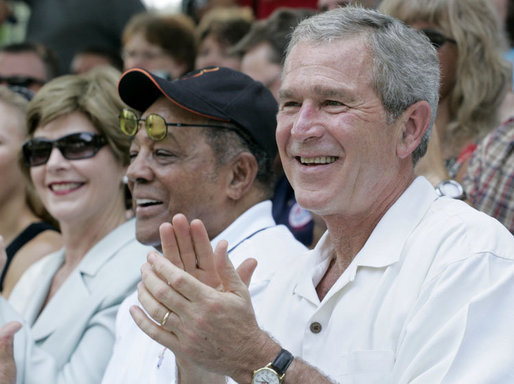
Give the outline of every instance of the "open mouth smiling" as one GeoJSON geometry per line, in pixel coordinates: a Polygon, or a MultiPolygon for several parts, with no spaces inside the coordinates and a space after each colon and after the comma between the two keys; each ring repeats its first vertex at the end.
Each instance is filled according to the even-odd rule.
{"type": "Polygon", "coordinates": [[[61,183],[53,183],[49,184],[49,188],[54,192],[58,192],[69,191],[75,190],[81,187],[84,183],[76,182],[63,182],[61,183]]]}
{"type": "Polygon", "coordinates": [[[148,207],[150,206],[162,204],[162,202],[160,201],[148,199],[136,199],[136,205],[139,207],[148,207]]]}
{"type": "Polygon", "coordinates": [[[334,163],[339,158],[335,156],[327,156],[309,157],[305,157],[297,156],[296,159],[299,162],[303,165],[312,166],[320,165],[324,165],[334,163]]]}

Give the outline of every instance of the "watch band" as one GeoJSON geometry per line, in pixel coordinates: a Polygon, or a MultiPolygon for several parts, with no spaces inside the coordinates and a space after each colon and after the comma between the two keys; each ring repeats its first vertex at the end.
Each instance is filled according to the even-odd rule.
{"type": "Polygon", "coordinates": [[[283,377],[283,376],[290,365],[294,359],[294,356],[288,351],[282,348],[280,352],[275,359],[270,365],[270,367],[276,371],[279,376],[283,377]]]}
{"type": "Polygon", "coordinates": [[[284,349],[281,349],[280,353],[277,356],[272,362],[267,364],[266,366],[256,370],[253,373],[251,384],[256,384],[269,383],[272,384],[279,384],[283,383],[285,377],[285,373],[288,368],[294,359],[294,357],[291,353],[284,349]]]}

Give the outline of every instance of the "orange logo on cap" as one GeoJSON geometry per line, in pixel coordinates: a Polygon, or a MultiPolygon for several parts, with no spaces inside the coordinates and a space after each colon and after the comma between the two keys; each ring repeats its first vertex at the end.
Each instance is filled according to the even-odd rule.
{"type": "Polygon", "coordinates": [[[213,67],[215,68],[203,69],[189,76],[185,76],[181,78],[184,79],[185,79],[198,77],[203,75],[206,73],[214,72],[219,70],[219,67],[213,67]]]}

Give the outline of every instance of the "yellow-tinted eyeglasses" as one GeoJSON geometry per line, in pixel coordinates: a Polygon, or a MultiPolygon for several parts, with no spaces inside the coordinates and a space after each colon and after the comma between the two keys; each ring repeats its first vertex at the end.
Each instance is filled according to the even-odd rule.
{"type": "Polygon", "coordinates": [[[204,127],[230,129],[230,127],[221,125],[205,124],[167,123],[163,117],[157,114],[151,114],[146,117],[146,119],[139,119],[133,110],[123,109],[119,117],[119,122],[122,132],[128,136],[135,136],[139,128],[140,122],[144,122],[146,131],[149,138],[155,141],[162,141],[167,135],[167,126],[184,127],[204,127]]]}

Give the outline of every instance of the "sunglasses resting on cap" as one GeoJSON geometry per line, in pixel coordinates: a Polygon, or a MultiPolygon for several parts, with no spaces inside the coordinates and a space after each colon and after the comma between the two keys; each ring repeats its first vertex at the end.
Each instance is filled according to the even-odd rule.
{"type": "Polygon", "coordinates": [[[54,147],[59,149],[64,158],[71,160],[77,160],[90,158],[95,156],[98,152],[106,143],[105,137],[89,132],[81,132],[67,135],[55,140],[51,140],[42,138],[33,138],[25,142],[22,147],[25,164],[29,167],[39,166],[47,163],[54,147]]]}

